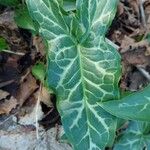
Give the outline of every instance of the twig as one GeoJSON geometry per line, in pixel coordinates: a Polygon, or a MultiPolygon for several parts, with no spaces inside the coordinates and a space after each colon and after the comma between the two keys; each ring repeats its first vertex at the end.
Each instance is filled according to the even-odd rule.
{"type": "Polygon", "coordinates": [[[143,27],[147,28],[146,19],[143,5],[144,1],[142,0],[137,0],[139,1],[140,13],[141,11],[141,16],[143,27]]]}
{"type": "Polygon", "coordinates": [[[107,38],[105,38],[106,42],[111,45],[118,50],[119,48],[120,47],[107,38]]]}
{"type": "Polygon", "coordinates": [[[4,52],[17,55],[22,56],[26,55],[24,54],[26,53],[19,52],[15,52],[8,50],[2,50],[2,52],[4,52]]]}
{"type": "Polygon", "coordinates": [[[0,84],[0,88],[4,87],[14,82],[14,80],[8,80],[10,81],[1,82],[0,84]]]}
{"type": "Polygon", "coordinates": [[[136,66],[137,68],[148,81],[150,81],[150,76],[149,72],[146,71],[142,66],[138,65],[136,66]]]}
{"type": "Polygon", "coordinates": [[[1,123],[0,121],[0,126],[7,122],[10,118],[18,114],[18,110],[17,112],[11,115],[3,121],[1,123]]]}
{"type": "Polygon", "coordinates": [[[41,94],[42,84],[40,84],[38,96],[36,107],[36,112],[35,110],[36,114],[36,117],[35,115],[36,119],[36,137],[38,141],[39,138],[39,130],[38,117],[38,112],[39,108],[38,110],[40,104],[41,94]]]}
{"type": "Polygon", "coordinates": [[[136,50],[140,48],[140,49],[143,48],[147,48],[149,44],[147,40],[142,40],[142,41],[135,43],[134,43],[130,45],[130,44],[125,47],[121,47],[121,51],[119,52],[124,53],[130,50],[131,51],[136,50]]]}

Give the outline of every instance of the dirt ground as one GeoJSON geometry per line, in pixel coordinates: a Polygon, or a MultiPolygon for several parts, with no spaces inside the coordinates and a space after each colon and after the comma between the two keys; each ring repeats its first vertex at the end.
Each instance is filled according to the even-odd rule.
{"type": "MultiPolygon", "coordinates": [[[[17,54],[12,54],[4,52],[0,52],[0,150],[31,150],[35,149],[48,150],[71,150],[70,144],[61,143],[60,136],[63,131],[61,125],[61,121],[56,106],[56,99],[55,95],[50,93],[46,89],[32,74],[32,66],[40,61],[44,63],[46,62],[45,52],[45,48],[41,38],[38,36],[33,37],[29,31],[18,27],[14,20],[14,12],[12,8],[4,7],[0,6],[0,37],[5,38],[11,51],[15,52],[17,54]]],[[[116,46],[122,57],[122,77],[120,82],[120,86],[123,91],[136,91],[142,88],[149,83],[150,79],[150,0],[143,0],[141,4],[139,0],[121,0],[119,4],[117,14],[106,37],[117,45],[116,46]]]]}

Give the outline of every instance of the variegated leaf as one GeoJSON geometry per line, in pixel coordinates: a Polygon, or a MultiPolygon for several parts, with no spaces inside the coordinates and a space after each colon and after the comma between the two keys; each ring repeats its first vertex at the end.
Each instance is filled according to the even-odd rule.
{"type": "Polygon", "coordinates": [[[64,9],[67,11],[71,11],[76,10],[76,5],[75,4],[76,0],[64,0],[63,5],[64,9]]]}
{"type": "Polygon", "coordinates": [[[77,0],[77,13],[70,16],[63,15],[63,12],[57,0],[45,1],[47,0],[26,0],[32,16],[39,24],[41,34],[48,42],[50,51],[48,53],[48,81],[49,85],[55,92],[57,96],[57,106],[60,113],[64,129],[69,141],[76,150],[102,150],[114,140],[117,123],[116,118],[111,115],[98,106],[97,102],[120,98],[118,84],[120,76],[120,56],[114,48],[105,41],[105,34],[110,23],[114,16],[117,3],[117,0],[109,1],[111,0],[77,0]]]}
{"type": "Polygon", "coordinates": [[[126,130],[120,137],[117,143],[115,144],[114,149],[115,150],[142,150],[146,149],[149,150],[150,148],[150,135],[148,134],[150,131],[150,124],[145,122],[140,122],[132,121],[129,123],[129,127],[126,130]]]}
{"type": "Polygon", "coordinates": [[[114,18],[114,17],[116,10],[116,6],[119,0],[77,0],[77,15],[79,19],[80,25],[80,26],[82,29],[84,36],[81,37],[82,42],[86,40],[89,35],[89,32],[92,36],[93,37],[97,37],[97,40],[102,37],[105,37],[105,35],[107,31],[110,24],[114,18]]]}
{"type": "Polygon", "coordinates": [[[148,121],[150,121],[150,116],[149,118],[150,110],[150,85],[141,91],[137,93],[132,94],[120,100],[116,100],[102,103],[99,103],[100,106],[110,113],[118,117],[131,120],[148,121]]]}

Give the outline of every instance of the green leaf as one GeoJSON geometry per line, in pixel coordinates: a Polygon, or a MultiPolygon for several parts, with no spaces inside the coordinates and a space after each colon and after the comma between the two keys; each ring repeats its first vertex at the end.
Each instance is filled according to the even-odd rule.
{"type": "Polygon", "coordinates": [[[132,94],[134,93],[131,91],[125,91],[121,90],[120,94],[121,96],[119,97],[123,98],[132,94]]]}
{"type": "Polygon", "coordinates": [[[4,49],[8,49],[9,45],[8,47],[8,44],[4,38],[0,37],[0,52],[4,50],[4,49]]]}
{"type": "Polygon", "coordinates": [[[126,124],[128,121],[123,119],[117,118],[118,119],[117,122],[117,129],[123,128],[121,127],[126,124]]]}
{"type": "Polygon", "coordinates": [[[27,8],[28,7],[23,6],[21,8],[20,6],[18,10],[17,8],[15,11],[15,18],[14,18],[16,23],[17,23],[18,26],[22,28],[32,30],[30,31],[36,32],[35,25],[33,22],[32,18],[30,17],[29,12],[27,8]]]}
{"type": "Polygon", "coordinates": [[[9,6],[13,7],[11,6],[17,6],[19,4],[19,0],[0,0],[0,5],[9,6]]]}
{"type": "Polygon", "coordinates": [[[76,9],[76,0],[64,0],[63,4],[64,2],[63,6],[66,11],[72,11],[76,9]]]}
{"type": "Polygon", "coordinates": [[[77,0],[77,9],[76,13],[67,16],[63,14],[62,9],[57,0],[46,1],[44,0],[26,0],[32,17],[40,24],[40,34],[49,42],[48,63],[48,81],[49,85],[55,92],[57,96],[57,105],[61,118],[65,133],[69,141],[73,146],[75,150],[81,150],[85,149],[96,150],[102,150],[107,146],[111,145],[115,138],[115,132],[117,125],[117,119],[105,111],[97,105],[97,102],[106,101],[113,99],[118,99],[120,95],[118,84],[121,72],[120,65],[120,56],[114,47],[108,44],[105,40],[105,34],[115,14],[116,10],[117,0],[110,1],[102,0],[77,0]]]}
{"type": "Polygon", "coordinates": [[[81,25],[81,27],[83,31],[84,37],[83,35],[81,41],[87,40],[86,39],[89,34],[89,30],[91,29],[93,30],[93,34],[99,38],[101,37],[105,37],[105,35],[114,17],[116,10],[116,5],[118,1],[119,0],[113,0],[109,1],[103,0],[77,0],[77,5],[76,3],[77,9],[77,16],[79,17],[79,21],[81,25]]]}
{"type": "Polygon", "coordinates": [[[116,144],[115,143],[114,150],[143,150],[144,148],[146,149],[150,149],[150,135],[147,134],[150,130],[150,124],[145,122],[141,122],[131,121],[128,128],[127,129],[121,136],[116,144]],[[148,131],[148,132],[144,132],[147,131],[148,131]]]}
{"type": "Polygon", "coordinates": [[[54,93],[52,89],[49,88],[47,79],[46,75],[47,73],[46,69],[46,65],[42,62],[39,62],[32,67],[32,72],[33,76],[43,84],[49,92],[49,93],[53,94],[54,93]]]}
{"type": "Polygon", "coordinates": [[[41,81],[43,84],[45,82],[46,72],[46,68],[44,64],[40,62],[36,64],[32,67],[32,73],[36,78],[37,79],[41,81]]]}
{"type": "Polygon", "coordinates": [[[147,150],[150,150],[150,135],[145,135],[144,137],[146,145],[147,145],[147,150]]]}
{"type": "Polygon", "coordinates": [[[148,121],[150,121],[150,116],[149,118],[150,110],[150,85],[141,91],[130,95],[126,97],[121,99],[122,100],[117,100],[101,103],[99,103],[100,106],[107,111],[112,114],[118,117],[131,120],[148,121]]]}

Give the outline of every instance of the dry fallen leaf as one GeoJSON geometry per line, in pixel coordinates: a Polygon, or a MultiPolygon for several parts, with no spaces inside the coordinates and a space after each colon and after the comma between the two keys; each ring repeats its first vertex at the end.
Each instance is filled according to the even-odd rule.
{"type": "Polygon", "coordinates": [[[145,13],[147,24],[147,29],[150,30],[150,1],[146,1],[145,4],[145,13]]]}
{"type": "Polygon", "coordinates": [[[2,100],[3,98],[3,100],[0,104],[0,114],[7,114],[7,116],[14,107],[15,109],[18,104],[18,102],[12,95],[8,101],[8,99],[4,99],[10,94],[4,91],[0,90],[0,100],[2,100]]]}
{"type": "Polygon", "coordinates": [[[14,17],[14,12],[12,11],[8,11],[4,12],[4,13],[0,15],[0,26],[3,25],[1,26],[5,25],[9,27],[7,28],[13,29],[11,30],[17,29],[17,25],[15,24],[14,17]]]}
{"type": "Polygon", "coordinates": [[[4,99],[10,94],[8,92],[1,90],[0,91],[0,100],[4,99]]]}
{"type": "Polygon", "coordinates": [[[23,104],[30,96],[38,87],[38,84],[37,86],[36,81],[34,77],[30,74],[24,79],[26,80],[22,83],[21,83],[20,87],[17,92],[16,97],[16,98],[18,101],[20,106],[24,105],[23,104]]]}
{"type": "Polygon", "coordinates": [[[118,30],[114,31],[114,33],[112,35],[112,41],[115,43],[119,43],[119,45],[124,37],[122,33],[118,30]]]}
{"type": "Polygon", "coordinates": [[[29,107],[30,108],[26,107],[25,109],[25,113],[22,117],[20,112],[19,116],[18,114],[18,120],[19,118],[18,122],[19,124],[24,125],[31,125],[36,126],[36,119],[39,120],[41,120],[42,119],[44,115],[42,111],[42,108],[40,104],[37,106],[37,104],[34,105],[33,104],[31,108],[29,107]],[[32,109],[33,110],[28,110],[28,109],[32,109]]]}
{"type": "Polygon", "coordinates": [[[147,47],[147,49],[145,53],[145,56],[150,56],[150,47],[147,47]]]}
{"type": "Polygon", "coordinates": [[[45,56],[45,51],[46,53],[45,48],[45,47],[43,43],[42,38],[38,36],[34,36],[33,39],[33,44],[36,48],[37,52],[41,52],[39,53],[43,56],[45,56]]]}
{"type": "Polygon", "coordinates": [[[146,56],[145,54],[146,50],[146,47],[139,47],[138,49],[138,47],[132,50],[133,51],[128,51],[122,54],[122,58],[124,61],[124,62],[134,66],[140,65],[145,66],[150,65],[149,59],[150,61],[150,56],[146,56]]]}
{"type": "Polygon", "coordinates": [[[118,10],[117,13],[118,11],[118,16],[122,15],[124,12],[124,7],[123,3],[119,2],[118,6],[118,10]]]}
{"type": "MultiPolygon", "coordinates": [[[[43,86],[40,93],[40,99],[39,97],[40,101],[41,102],[43,102],[46,106],[47,104],[47,108],[48,107],[54,106],[53,105],[51,101],[51,95],[45,87],[43,86]]],[[[34,94],[37,98],[39,91],[39,90],[34,94]]]]}
{"type": "Polygon", "coordinates": [[[139,8],[139,0],[129,0],[130,8],[131,6],[132,10],[137,14],[138,18],[140,13],[139,8]]]}
{"type": "Polygon", "coordinates": [[[121,47],[121,51],[119,52],[123,53],[129,50],[130,46],[134,44],[135,42],[135,40],[125,35],[123,39],[122,40],[121,47]]]}

